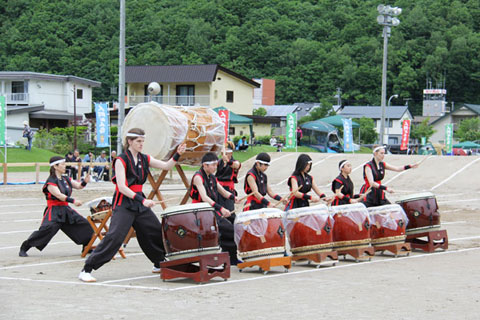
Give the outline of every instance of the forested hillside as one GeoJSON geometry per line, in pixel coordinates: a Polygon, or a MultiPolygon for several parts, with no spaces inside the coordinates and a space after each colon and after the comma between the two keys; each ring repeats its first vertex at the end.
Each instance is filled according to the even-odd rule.
{"type": "MultiPolygon", "coordinates": [[[[303,101],[320,101],[332,104],[337,86],[341,88],[344,104],[355,105],[380,104],[383,43],[382,28],[376,21],[378,1],[364,0],[322,0],[316,1],[271,0],[126,0],[126,20],[127,65],[193,64],[218,63],[248,77],[268,77],[277,81],[277,105],[303,101]]],[[[111,100],[110,87],[116,86],[118,70],[119,0],[79,0],[75,1],[39,0],[0,0],[0,70],[29,71],[75,75],[103,82],[102,88],[95,91],[95,100],[111,100]]],[[[434,86],[445,77],[448,101],[480,103],[480,0],[400,0],[388,4],[401,7],[404,11],[399,17],[401,24],[393,28],[389,44],[388,95],[396,93],[401,96],[393,104],[405,104],[404,99],[408,99],[412,110],[417,113],[421,104],[423,89],[429,76],[434,86]]]]}

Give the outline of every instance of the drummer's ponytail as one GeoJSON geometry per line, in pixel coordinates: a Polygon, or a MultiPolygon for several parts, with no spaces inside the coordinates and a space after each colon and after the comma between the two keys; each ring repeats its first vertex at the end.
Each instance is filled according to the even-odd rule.
{"type": "MultiPolygon", "coordinates": [[[[143,136],[144,134],[145,136],[145,132],[143,129],[137,128],[132,128],[126,133],[131,133],[143,136]]],[[[125,151],[127,150],[129,146],[128,141],[130,140],[134,140],[138,137],[126,137],[125,139],[124,146],[123,146],[125,151]]]]}

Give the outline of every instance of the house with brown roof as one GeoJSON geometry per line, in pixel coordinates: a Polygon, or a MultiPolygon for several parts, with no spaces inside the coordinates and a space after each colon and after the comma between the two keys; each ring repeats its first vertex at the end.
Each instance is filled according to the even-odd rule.
{"type": "Polygon", "coordinates": [[[207,106],[213,108],[224,107],[238,114],[247,115],[252,115],[253,105],[253,90],[260,87],[259,83],[217,64],[208,65],[184,65],[162,66],[126,66],[125,75],[127,87],[127,107],[132,107],[140,103],[152,100],[162,104],[186,106],[207,106]],[[160,94],[151,97],[148,94],[147,87],[150,82],[156,82],[160,84],[160,94]]]}

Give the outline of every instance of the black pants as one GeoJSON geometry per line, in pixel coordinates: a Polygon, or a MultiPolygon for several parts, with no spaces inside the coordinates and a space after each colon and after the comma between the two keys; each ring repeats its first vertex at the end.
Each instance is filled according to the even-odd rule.
{"type": "MultiPolygon", "coordinates": [[[[229,210],[230,211],[234,211],[235,209],[235,204],[234,200],[232,200],[225,198],[220,194],[218,194],[218,201],[221,206],[229,210]]],[[[227,191],[233,193],[235,196],[236,194],[236,193],[234,189],[233,190],[229,187],[224,186],[223,188],[227,191]]]]}
{"type": "Polygon", "coordinates": [[[93,230],[86,219],[82,218],[79,222],[72,224],[60,222],[49,221],[45,218],[38,230],[32,233],[28,239],[21,245],[27,248],[36,247],[39,251],[43,250],[59,230],[61,230],[74,242],[79,245],[87,245],[89,242],[93,234],[93,230]]]}
{"type": "Polygon", "coordinates": [[[162,232],[161,223],[151,209],[141,212],[132,211],[123,207],[117,207],[113,210],[109,231],[86,261],[84,270],[88,272],[93,269],[97,269],[111,260],[120,248],[131,227],[135,228],[137,240],[142,250],[151,262],[156,265],[165,259],[165,254],[162,236],[162,232]]]}
{"type": "Polygon", "coordinates": [[[229,218],[225,218],[221,217],[216,214],[217,223],[219,228],[220,238],[220,245],[223,252],[228,252],[230,256],[230,261],[231,265],[237,265],[237,247],[234,240],[234,227],[233,223],[235,218],[235,214],[233,214],[229,218]]]}

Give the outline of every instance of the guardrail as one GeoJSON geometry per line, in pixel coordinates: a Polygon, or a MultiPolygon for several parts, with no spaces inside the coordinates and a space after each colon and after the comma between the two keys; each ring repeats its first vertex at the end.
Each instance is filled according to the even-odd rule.
{"type": "MultiPolygon", "coordinates": [[[[48,167],[51,165],[46,162],[37,162],[33,163],[3,163],[3,184],[7,186],[8,180],[8,167],[35,167],[35,184],[39,184],[40,167],[48,167]]],[[[110,165],[110,162],[87,162],[89,163],[81,162],[66,162],[66,166],[77,166],[79,174],[77,176],[80,181],[81,171],[82,167],[87,166],[91,167],[100,166],[105,166],[110,165]]]]}

